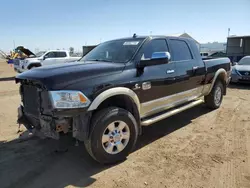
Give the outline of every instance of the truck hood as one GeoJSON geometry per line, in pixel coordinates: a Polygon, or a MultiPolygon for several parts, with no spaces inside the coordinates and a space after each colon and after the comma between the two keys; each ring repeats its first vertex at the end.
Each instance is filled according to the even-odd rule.
{"type": "Polygon", "coordinates": [[[37,68],[27,71],[16,76],[16,81],[17,83],[22,80],[37,81],[44,85],[48,90],[57,90],[64,89],[65,87],[78,82],[97,77],[107,75],[119,73],[123,71],[125,64],[121,63],[88,61],[86,62],[81,62],[67,63],[61,64],[42,67],[37,68]]]}
{"type": "Polygon", "coordinates": [[[250,65],[235,65],[234,68],[238,71],[250,71],[250,65]]]}
{"type": "Polygon", "coordinates": [[[24,46],[19,46],[15,49],[18,50],[19,50],[29,57],[30,56],[35,56],[35,54],[28,49],[23,47],[24,46]]]}

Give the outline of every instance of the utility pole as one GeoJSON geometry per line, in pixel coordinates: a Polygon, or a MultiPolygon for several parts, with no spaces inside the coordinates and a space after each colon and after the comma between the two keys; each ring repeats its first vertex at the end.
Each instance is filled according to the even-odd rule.
{"type": "Polygon", "coordinates": [[[228,28],[228,38],[230,35],[230,28],[228,28]]]}

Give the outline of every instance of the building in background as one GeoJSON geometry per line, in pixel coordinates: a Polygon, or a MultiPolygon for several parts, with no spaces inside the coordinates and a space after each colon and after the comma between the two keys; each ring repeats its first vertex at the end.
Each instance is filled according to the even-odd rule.
{"type": "Polygon", "coordinates": [[[210,42],[206,43],[201,43],[200,46],[200,51],[201,53],[205,53],[212,54],[216,52],[221,52],[225,53],[226,51],[226,42],[210,42]]]}
{"type": "Polygon", "coordinates": [[[227,40],[227,45],[226,52],[227,56],[231,59],[232,62],[237,62],[243,57],[247,55],[250,55],[250,35],[248,36],[229,36],[227,40]]]}
{"type": "Polygon", "coordinates": [[[181,34],[172,34],[168,36],[182,37],[186,38],[190,38],[194,40],[199,50],[200,50],[200,43],[196,40],[190,35],[187,33],[185,32],[181,34]]]}
{"type": "Polygon", "coordinates": [[[202,56],[207,56],[214,55],[215,57],[218,56],[218,57],[225,56],[226,50],[226,42],[215,42],[201,43],[199,42],[190,35],[187,33],[185,32],[181,34],[173,34],[169,36],[173,36],[180,37],[190,38],[194,40],[195,41],[198,48],[201,53],[202,56]]]}

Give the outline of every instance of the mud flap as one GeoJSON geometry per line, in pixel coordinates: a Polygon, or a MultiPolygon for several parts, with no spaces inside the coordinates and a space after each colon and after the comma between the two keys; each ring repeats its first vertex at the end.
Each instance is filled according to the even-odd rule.
{"type": "Polygon", "coordinates": [[[89,126],[90,122],[91,114],[90,112],[88,113],[84,113],[77,116],[73,118],[73,137],[80,141],[84,141],[88,138],[89,134],[90,124],[89,126]]]}
{"type": "Polygon", "coordinates": [[[32,132],[32,130],[33,128],[31,123],[28,119],[24,114],[23,112],[23,108],[24,107],[20,106],[18,108],[18,117],[17,122],[20,126],[20,124],[24,125],[26,129],[30,132],[32,132]]]}

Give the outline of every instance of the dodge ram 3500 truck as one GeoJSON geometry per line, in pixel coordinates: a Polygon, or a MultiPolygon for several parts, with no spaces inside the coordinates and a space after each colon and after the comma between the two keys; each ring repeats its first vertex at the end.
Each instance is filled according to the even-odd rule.
{"type": "Polygon", "coordinates": [[[89,154],[97,161],[101,163],[113,163],[125,159],[135,145],[138,137],[142,132],[142,126],[147,126],[202,103],[204,102],[210,109],[216,109],[220,107],[223,97],[226,93],[227,85],[230,79],[231,69],[230,59],[224,58],[202,60],[195,42],[191,39],[176,37],[155,36],[145,37],[133,36],[133,37],[109,41],[100,44],[77,62],[60,65],[54,65],[46,67],[42,67],[17,75],[16,82],[20,84],[20,91],[22,104],[18,109],[18,122],[24,124],[28,130],[33,130],[43,136],[58,139],[63,135],[70,135],[79,141],[83,141],[89,154]]]}

